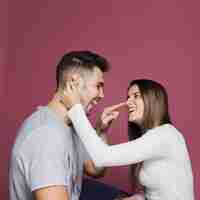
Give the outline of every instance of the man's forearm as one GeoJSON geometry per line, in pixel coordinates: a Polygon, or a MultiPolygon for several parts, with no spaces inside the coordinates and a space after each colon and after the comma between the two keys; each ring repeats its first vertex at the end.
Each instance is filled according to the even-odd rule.
{"type": "Polygon", "coordinates": [[[65,186],[48,186],[50,187],[45,187],[37,190],[33,192],[34,196],[34,199],[37,200],[56,200],[54,199],[59,200],[67,200],[71,199],[69,197],[68,191],[67,191],[65,186]]]}

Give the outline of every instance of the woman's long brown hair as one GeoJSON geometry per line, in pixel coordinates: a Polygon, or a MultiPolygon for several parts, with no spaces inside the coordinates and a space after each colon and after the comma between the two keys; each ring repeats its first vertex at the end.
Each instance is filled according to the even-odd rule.
{"type": "MultiPolygon", "coordinates": [[[[142,123],[140,125],[133,122],[128,122],[128,136],[130,141],[138,138],[142,136],[148,130],[160,125],[168,123],[172,123],[171,122],[168,110],[168,98],[166,90],[161,84],[152,80],[144,79],[138,79],[130,82],[128,89],[129,90],[133,85],[137,85],[141,94],[141,96],[144,102],[144,111],[142,123]]],[[[139,162],[141,163],[137,163],[130,166],[130,175],[132,186],[135,191],[145,191],[145,187],[140,184],[139,179],[139,175],[143,162],[139,162]]]]}

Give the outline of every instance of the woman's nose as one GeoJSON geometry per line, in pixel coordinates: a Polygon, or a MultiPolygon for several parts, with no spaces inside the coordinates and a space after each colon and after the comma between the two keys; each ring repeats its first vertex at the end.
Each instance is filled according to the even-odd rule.
{"type": "Polygon", "coordinates": [[[133,104],[134,103],[134,99],[132,98],[128,98],[127,103],[129,105],[133,104]]]}

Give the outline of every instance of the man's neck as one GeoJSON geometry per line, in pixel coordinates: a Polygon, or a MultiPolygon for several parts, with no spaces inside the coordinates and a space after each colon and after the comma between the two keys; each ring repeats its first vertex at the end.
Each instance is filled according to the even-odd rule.
{"type": "Polygon", "coordinates": [[[60,117],[60,120],[69,125],[70,123],[70,121],[67,115],[67,111],[64,105],[61,103],[59,98],[55,95],[52,100],[48,103],[48,107],[58,116],[59,119],[60,117]]]}

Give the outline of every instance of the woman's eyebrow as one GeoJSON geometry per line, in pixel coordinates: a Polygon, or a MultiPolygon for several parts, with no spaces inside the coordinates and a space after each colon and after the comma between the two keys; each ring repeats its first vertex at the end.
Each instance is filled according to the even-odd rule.
{"type": "Polygon", "coordinates": [[[133,96],[141,93],[138,91],[135,92],[131,93],[127,95],[128,97],[133,96]]]}

